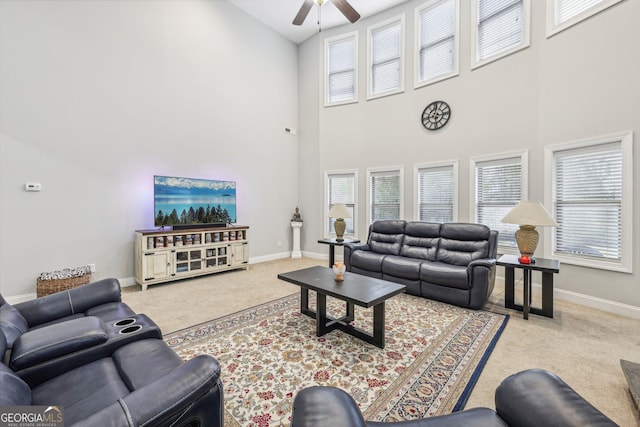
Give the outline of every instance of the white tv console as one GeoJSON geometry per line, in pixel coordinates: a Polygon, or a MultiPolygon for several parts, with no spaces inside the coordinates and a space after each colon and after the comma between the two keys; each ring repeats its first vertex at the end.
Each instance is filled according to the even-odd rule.
{"type": "Polygon", "coordinates": [[[141,285],[144,292],[149,285],[235,269],[247,269],[249,256],[248,233],[249,226],[228,226],[222,227],[194,228],[174,230],[137,230],[135,240],[135,278],[137,283],[141,285]]]}

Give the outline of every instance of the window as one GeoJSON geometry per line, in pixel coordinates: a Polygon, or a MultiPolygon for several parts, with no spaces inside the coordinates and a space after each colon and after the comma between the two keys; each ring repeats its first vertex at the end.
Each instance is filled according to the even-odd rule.
{"type": "Polygon", "coordinates": [[[475,188],[475,197],[473,217],[476,222],[486,225],[499,232],[499,245],[503,248],[517,248],[515,240],[515,232],[519,227],[514,224],[501,223],[501,219],[521,200],[527,200],[527,151],[515,154],[510,154],[494,157],[471,160],[474,183],[471,188],[475,188]]]}
{"type": "Polygon", "coordinates": [[[357,33],[354,32],[347,35],[326,39],[325,43],[325,67],[326,71],[325,92],[325,105],[337,105],[357,101],[357,33]]]}
{"type": "Polygon", "coordinates": [[[415,169],[416,185],[416,205],[417,207],[416,218],[421,221],[437,222],[444,223],[457,221],[457,174],[458,166],[457,162],[449,162],[449,163],[422,165],[416,165],[415,169]]]}
{"type": "Polygon", "coordinates": [[[370,224],[378,220],[389,219],[401,219],[403,215],[403,167],[398,168],[378,169],[367,169],[368,176],[369,210],[368,216],[370,224]]]}
{"type": "Polygon", "coordinates": [[[415,87],[422,86],[454,76],[458,74],[459,12],[459,0],[440,0],[431,1],[416,9],[416,62],[417,68],[415,76],[415,87]]]}
{"type": "Polygon", "coordinates": [[[404,90],[404,66],[403,62],[404,42],[404,16],[401,16],[372,27],[368,28],[368,38],[369,90],[368,97],[369,99],[400,92],[404,90]]]}
{"type": "Polygon", "coordinates": [[[472,33],[474,50],[472,60],[473,68],[478,67],[529,46],[529,27],[530,5],[529,0],[474,0],[472,9],[475,28],[472,33]]]}
{"type": "Polygon", "coordinates": [[[546,163],[551,169],[551,204],[554,216],[559,226],[550,230],[552,249],[553,255],[566,262],[593,267],[604,268],[620,271],[631,272],[632,231],[632,133],[550,147],[546,149],[546,163]]]}
{"type": "Polygon", "coordinates": [[[335,234],[334,224],[335,219],[328,217],[329,209],[336,203],[344,203],[351,213],[352,218],[345,218],[346,228],[345,235],[356,235],[356,220],[357,216],[356,207],[357,194],[356,193],[357,171],[352,170],[350,171],[331,171],[325,173],[325,208],[324,212],[325,222],[325,235],[335,234]]]}
{"type": "Polygon", "coordinates": [[[596,14],[618,3],[623,0],[547,0],[547,38],[586,19],[591,16],[596,14]]]}

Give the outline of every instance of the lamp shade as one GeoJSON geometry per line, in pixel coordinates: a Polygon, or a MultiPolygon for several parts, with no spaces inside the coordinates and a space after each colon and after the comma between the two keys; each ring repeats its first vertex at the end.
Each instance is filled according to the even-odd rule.
{"type": "Polygon", "coordinates": [[[352,216],[351,213],[345,204],[341,203],[335,203],[330,209],[328,215],[331,218],[349,218],[352,216]]]}
{"type": "Polygon", "coordinates": [[[520,201],[500,222],[522,225],[539,226],[558,226],[557,222],[555,221],[541,203],[537,201],[520,201]]]}

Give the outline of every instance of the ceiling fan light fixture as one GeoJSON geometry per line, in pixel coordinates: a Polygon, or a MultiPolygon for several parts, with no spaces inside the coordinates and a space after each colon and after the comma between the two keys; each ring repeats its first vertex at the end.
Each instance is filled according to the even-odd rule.
{"type": "Polygon", "coordinates": [[[327,0],[313,0],[318,6],[322,6],[325,2],[327,0]]]}

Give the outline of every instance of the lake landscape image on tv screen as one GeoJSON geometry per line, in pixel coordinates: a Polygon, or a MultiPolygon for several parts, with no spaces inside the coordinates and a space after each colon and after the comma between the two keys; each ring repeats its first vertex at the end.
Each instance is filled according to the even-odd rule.
{"type": "Polygon", "coordinates": [[[228,181],[174,177],[154,176],[154,213],[156,226],[222,223],[236,223],[236,181],[228,181]]]}

